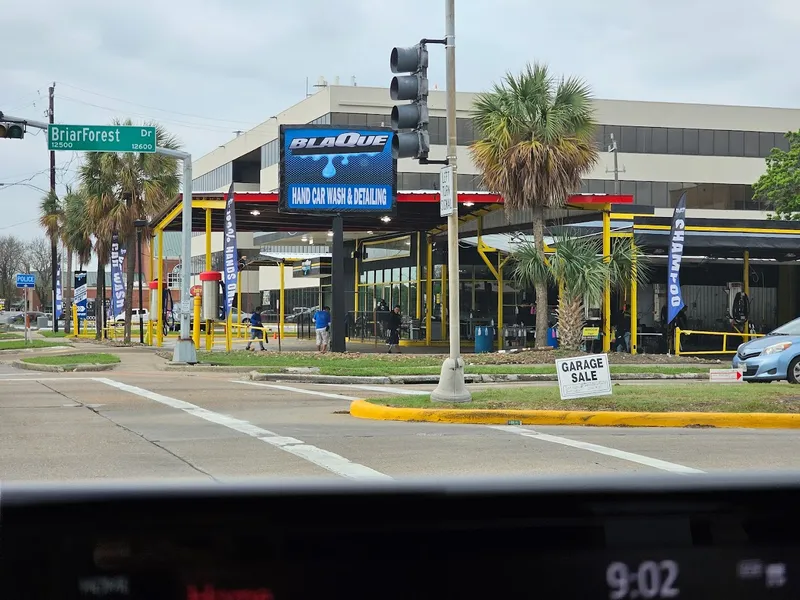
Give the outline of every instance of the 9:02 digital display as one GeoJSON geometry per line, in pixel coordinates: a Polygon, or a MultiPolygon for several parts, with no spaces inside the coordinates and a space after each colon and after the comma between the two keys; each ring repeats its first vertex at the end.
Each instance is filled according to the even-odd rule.
{"type": "Polygon", "coordinates": [[[662,599],[677,598],[680,591],[678,587],[679,565],[675,560],[647,560],[634,565],[629,565],[623,562],[613,562],[606,568],[606,581],[608,585],[610,600],[662,599]]]}

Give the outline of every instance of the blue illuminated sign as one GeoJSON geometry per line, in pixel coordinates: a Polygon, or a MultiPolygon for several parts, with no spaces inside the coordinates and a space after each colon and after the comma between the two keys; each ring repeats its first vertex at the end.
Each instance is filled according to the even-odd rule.
{"type": "Polygon", "coordinates": [[[387,128],[360,128],[354,129],[325,126],[295,125],[282,125],[280,129],[281,160],[280,165],[280,209],[287,212],[326,213],[368,212],[394,213],[396,194],[396,162],[393,158],[391,149],[394,132],[387,128]]]}

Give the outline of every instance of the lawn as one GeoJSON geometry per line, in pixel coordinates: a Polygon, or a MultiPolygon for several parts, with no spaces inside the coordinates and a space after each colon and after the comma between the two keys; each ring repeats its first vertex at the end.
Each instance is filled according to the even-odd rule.
{"type": "MultiPolygon", "coordinates": [[[[339,355],[331,354],[322,356],[305,353],[258,353],[243,351],[235,351],[230,353],[212,352],[198,352],[198,359],[201,363],[234,366],[247,366],[265,372],[274,372],[287,367],[316,367],[324,375],[355,376],[423,375],[434,375],[440,373],[442,358],[437,356],[354,355],[339,355]]],[[[555,365],[485,364],[467,364],[466,373],[479,374],[556,374],[555,365]]],[[[650,373],[667,374],[690,373],[708,373],[708,367],[677,367],[654,364],[634,365],[611,365],[612,373],[650,373]]],[[[469,355],[467,362],[481,359],[469,355]]]]}
{"type": "Polygon", "coordinates": [[[651,385],[614,385],[612,396],[567,400],[560,400],[558,386],[498,387],[494,389],[475,391],[471,402],[462,404],[433,403],[425,395],[379,398],[369,398],[369,402],[392,407],[524,410],[571,410],[594,411],[674,412],[800,413],[800,387],[787,384],[731,384],[705,383],[685,384],[659,383],[651,385]]]}
{"type": "Polygon", "coordinates": [[[22,334],[14,333],[0,333],[0,341],[9,340],[16,340],[21,339],[24,337],[22,334]]]}
{"type": "Polygon", "coordinates": [[[54,332],[51,330],[41,330],[41,329],[37,332],[44,337],[51,338],[63,338],[67,336],[67,335],[64,331],[54,332]]]}
{"type": "Polygon", "coordinates": [[[23,339],[15,339],[7,341],[0,340],[0,351],[9,350],[20,350],[34,348],[60,347],[69,346],[69,344],[65,342],[51,342],[43,340],[31,340],[26,343],[23,339]]]}
{"type": "Polygon", "coordinates": [[[80,354],[66,354],[51,356],[41,356],[21,359],[25,362],[35,364],[58,366],[70,366],[88,364],[115,364],[120,362],[119,356],[107,353],[84,353],[80,354]]]}

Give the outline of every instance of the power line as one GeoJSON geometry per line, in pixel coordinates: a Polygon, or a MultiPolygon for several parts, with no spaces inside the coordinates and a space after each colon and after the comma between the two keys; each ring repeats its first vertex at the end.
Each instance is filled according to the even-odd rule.
{"type": "Polygon", "coordinates": [[[83,88],[62,82],[58,82],[59,84],[85,93],[134,106],[171,114],[211,121],[235,124],[253,125],[251,123],[242,121],[218,118],[176,111],[169,110],[134,102],[88,90],[83,88]]]}
{"type": "MultiPolygon", "coordinates": [[[[217,132],[229,132],[231,129],[224,127],[218,127],[202,124],[185,121],[181,121],[174,119],[157,118],[150,115],[139,113],[126,112],[130,115],[145,119],[153,120],[180,125],[181,126],[202,129],[217,132]]],[[[114,108],[93,103],[63,95],[59,95],[59,99],[73,102],[85,105],[119,114],[121,112],[119,108],[114,108]]]]}

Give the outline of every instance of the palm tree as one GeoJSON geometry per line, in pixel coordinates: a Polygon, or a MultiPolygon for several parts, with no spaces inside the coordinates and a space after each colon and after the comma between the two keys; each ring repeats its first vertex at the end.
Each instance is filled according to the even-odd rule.
{"type": "Polygon", "coordinates": [[[605,260],[602,253],[602,241],[597,237],[578,237],[568,231],[555,239],[554,252],[545,256],[533,242],[522,241],[511,256],[514,261],[514,276],[520,284],[527,286],[543,280],[559,285],[558,317],[559,343],[562,348],[575,351],[580,347],[584,322],[584,306],[586,302],[596,304],[601,301],[607,280],[614,287],[621,290],[628,289],[634,272],[638,283],[645,283],[649,276],[649,267],[642,257],[640,249],[632,240],[624,239],[615,240],[609,261],[605,260]]]}
{"type": "MultiPolygon", "coordinates": [[[[62,204],[62,217],[61,238],[67,253],[67,275],[65,279],[65,299],[72,299],[71,289],[72,285],[73,268],[72,264],[73,254],[77,255],[80,269],[91,260],[92,246],[90,224],[87,209],[86,196],[80,188],[76,190],[68,185],[62,204]]],[[[71,311],[67,310],[65,314],[65,332],[70,332],[71,311]]]]}
{"type": "MultiPolygon", "coordinates": [[[[180,181],[176,159],[159,154],[146,153],[87,153],[80,172],[82,182],[90,199],[90,209],[96,228],[94,232],[98,238],[96,252],[105,252],[102,257],[104,267],[110,247],[111,234],[116,231],[130,253],[126,265],[125,341],[130,342],[133,291],[134,287],[136,234],[133,224],[136,219],[147,219],[159,212],[178,195],[180,181]]],[[[155,126],[157,147],[180,149],[177,139],[156,123],[147,123],[145,125],[155,126]]],[[[114,125],[132,126],[131,120],[123,121],[115,120],[114,125]]],[[[98,279],[102,275],[98,269],[98,279]]]]}
{"type": "MultiPolygon", "coordinates": [[[[579,189],[582,179],[597,161],[598,152],[593,140],[596,126],[590,88],[578,78],[556,79],[545,65],[532,64],[518,75],[509,74],[489,92],[478,95],[472,110],[478,139],[469,147],[473,160],[481,172],[484,185],[503,196],[507,215],[521,209],[531,209],[534,246],[544,257],[544,212],[546,208],[561,207],[569,195],[579,189]]],[[[532,280],[538,307],[536,314],[536,343],[543,347],[547,329],[547,279],[532,280]]]]}
{"type": "MultiPolygon", "coordinates": [[[[57,243],[60,235],[60,231],[63,214],[62,205],[57,195],[54,191],[50,190],[43,198],[40,203],[40,214],[39,223],[45,230],[47,235],[50,240],[51,260],[51,267],[55,267],[58,253],[57,243]]],[[[51,293],[51,297],[54,323],[58,324],[55,313],[55,296],[51,293]]],[[[55,290],[55,279],[53,276],[52,289],[55,290]]],[[[43,298],[39,298],[47,305],[47,300],[43,298]]]]}

